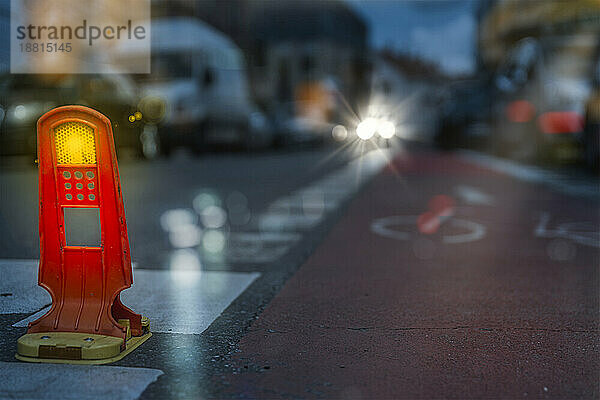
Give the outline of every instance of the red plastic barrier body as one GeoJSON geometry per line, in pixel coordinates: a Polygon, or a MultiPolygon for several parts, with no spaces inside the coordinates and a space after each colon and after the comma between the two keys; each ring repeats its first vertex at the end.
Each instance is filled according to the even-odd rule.
{"type": "Polygon", "coordinates": [[[49,111],[39,119],[37,129],[39,172],[39,215],[40,259],[38,283],[52,295],[52,306],[49,312],[29,325],[28,333],[45,332],[81,332],[107,335],[126,339],[126,327],[117,324],[119,319],[129,319],[132,336],[142,335],[141,316],[122,305],[118,293],[132,285],[132,269],[127,231],[117,162],[111,125],[109,119],[95,110],[81,106],[64,106],[49,111]],[[71,245],[67,243],[65,213],[67,208],[78,209],[98,209],[100,232],[100,245],[71,245]]]}

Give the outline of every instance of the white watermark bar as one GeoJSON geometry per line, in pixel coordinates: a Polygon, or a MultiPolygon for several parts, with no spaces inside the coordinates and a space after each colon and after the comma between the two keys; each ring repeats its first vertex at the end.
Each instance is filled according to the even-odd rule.
{"type": "Polygon", "coordinates": [[[151,42],[150,19],[150,0],[11,0],[10,57],[10,73],[57,74],[90,73],[150,73],[150,54],[151,42]]]}

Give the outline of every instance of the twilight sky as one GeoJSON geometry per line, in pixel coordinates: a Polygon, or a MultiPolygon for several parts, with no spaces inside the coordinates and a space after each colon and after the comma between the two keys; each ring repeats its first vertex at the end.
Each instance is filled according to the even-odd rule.
{"type": "Polygon", "coordinates": [[[448,73],[460,73],[471,72],[474,67],[473,47],[475,43],[475,29],[474,8],[477,0],[345,0],[363,16],[368,23],[370,28],[371,44],[377,49],[386,47],[421,56],[426,59],[436,62],[448,73]]]}

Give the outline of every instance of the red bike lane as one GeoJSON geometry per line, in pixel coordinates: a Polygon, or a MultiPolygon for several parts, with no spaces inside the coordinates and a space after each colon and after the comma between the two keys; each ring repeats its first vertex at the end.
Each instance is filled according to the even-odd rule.
{"type": "Polygon", "coordinates": [[[423,152],[398,156],[352,203],[321,245],[265,309],[240,342],[234,364],[239,372],[228,379],[232,395],[244,398],[320,398],[361,399],[416,398],[595,398],[599,397],[599,251],[593,231],[600,224],[597,202],[564,195],[539,185],[525,183],[445,154],[423,152]]]}

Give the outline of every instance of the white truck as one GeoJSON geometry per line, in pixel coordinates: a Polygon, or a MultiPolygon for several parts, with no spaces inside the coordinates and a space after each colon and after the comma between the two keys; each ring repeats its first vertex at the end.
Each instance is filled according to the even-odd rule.
{"type": "MultiPolygon", "coordinates": [[[[250,97],[242,51],[228,38],[210,26],[195,18],[178,17],[153,20],[151,24],[151,74],[136,76],[141,93],[140,110],[145,121],[149,123],[143,136],[150,144],[158,147],[166,154],[176,147],[183,146],[199,152],[211,145],[241,146],[245,148],[252,148],[270,144],[271,134],[266,118],[254,105],[250,97]]],[[[124,49],[121,57],[138,57],[134,49],[124,49]]]]}

